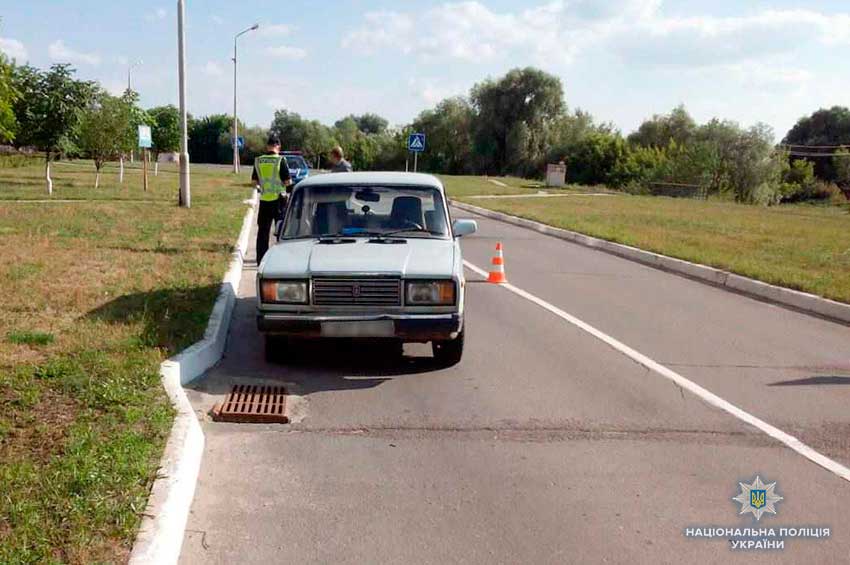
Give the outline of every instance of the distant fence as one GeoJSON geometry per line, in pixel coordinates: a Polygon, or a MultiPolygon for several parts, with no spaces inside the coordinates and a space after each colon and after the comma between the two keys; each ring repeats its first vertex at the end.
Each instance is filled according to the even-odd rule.
{"type": "Polygon", "coordinates": [[[708,193],[707,188],[701,185],[680,183],[657,182],[649,183],[651,195],[674,197],[699,199],[706,200],[708,193]]]}

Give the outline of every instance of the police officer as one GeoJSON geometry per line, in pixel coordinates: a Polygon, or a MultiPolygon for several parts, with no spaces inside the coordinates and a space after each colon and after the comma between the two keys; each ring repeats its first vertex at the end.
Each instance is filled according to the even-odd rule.
{"type": "Polygon", "coordinates": [[[252,178],[256,183],[260,192],[260,198],[258,214],[258,230],[256,244],[257,264],[259,264],[269,247],[270,232],[275,220],[281,218],[285,210],[288,195],[291,191],[291,176],[285,158],[280,155],[281,144],[280,139],[273,134],[268,138],[267,147],[267,154],[256,157],[252,178]]]}

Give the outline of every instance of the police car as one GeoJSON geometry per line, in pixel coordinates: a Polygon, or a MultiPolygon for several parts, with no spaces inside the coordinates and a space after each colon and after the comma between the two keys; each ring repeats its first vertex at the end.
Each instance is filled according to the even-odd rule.
{"type": "Polygon", "coordinates": [[[285,151],[281,153],[286,160],[290,173],[293,186],[297,185],[301,181],[309,177],[309,166],[300,151],[285,151]]]}

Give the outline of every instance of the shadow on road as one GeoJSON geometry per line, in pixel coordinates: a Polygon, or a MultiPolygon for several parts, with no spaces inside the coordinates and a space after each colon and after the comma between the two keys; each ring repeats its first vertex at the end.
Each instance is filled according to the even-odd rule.
{"type": "Polygon", "coordinates": [[[429,346],[407,346],[407,353],[401,356],[392,343],[370,340],[296,340],[291,344],[292,354],[285,357],[281,362],[272,364],[265,361],[263,336],[255,327],[255,302],[253,298],[239,298],[237,302],[226,351],[222,362],[202,378],[188,385],[189,389],[211,395],[225,395],[236,384],[288,384],[294,393],[304,396],[317,392],[358,390],[372,388],[390,380],[416,376],[439,370],[431,355],[412,355],[410,350],[429,351],[429,346]]]}
{"type": "Polygon", "coordinates": [[[807,378],[783,381],[768,384],[772,387],[781,386],[797,386],[820,385],[850,385],[850,376],[815,376],[807,378]]]}

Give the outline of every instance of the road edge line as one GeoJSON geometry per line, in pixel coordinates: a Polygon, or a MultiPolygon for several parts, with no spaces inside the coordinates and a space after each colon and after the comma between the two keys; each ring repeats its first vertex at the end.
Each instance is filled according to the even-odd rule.
{"type": "Polygon", "coordinates": [[[531,220],[450,199],[451,206],[492,219],[531,230],[560,239],[603,251],[616,256],[662,270],[674,273],[733,292],[771,303],[777,304],[802,313],[844,324],[850,324],[850,304],[846,304],[812,294],[782,287],[719,269],[613,242],[531,220]]]}
{"type": "MultiPolygon", "coordinates": [[[[646,368],[667,379],[698,397],[706,403],[717,408],[758,429],[767,435],[811,461],[842,479],[850,482],[850,469],[818,452],[793,436],[751,414],[665,366],[552,304],[528,292],[509,283],[504,283],[499,285],[509,291],[539,306],[599,340],[646,368]]],[[[464,259],[464,266],[481,276],[486,278],[489,273],[464,259]]]]}
{"type": "Polygon", "coordinates": [[[207,325],[203,339],[160,364],[160,374],[163,386],[176,412],[175,418],[149,496],[140,526],[135,538],[129,560],[129,565],[155,565],[176,564],[179,560],[187,521],[194,495],[204,449],[205,437],[182,385],[200,376],[220,360],[223,353],[240,281],[250,232],[257,203],[257,193],[244,202],[250,206],[244,216],[240,233],[207,325]]]}

